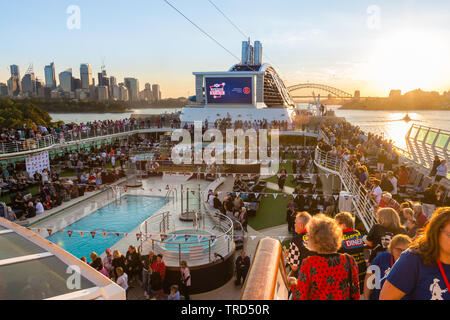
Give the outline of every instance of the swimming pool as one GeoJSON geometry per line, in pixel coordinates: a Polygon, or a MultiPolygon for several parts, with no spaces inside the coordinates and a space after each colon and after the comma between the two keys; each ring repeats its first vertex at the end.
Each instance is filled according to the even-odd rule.
{"type": "Polygon", "coordinates": [[[209,241],[214,234],[203,230],[196,230],[189,229],[185,230],[178,230],[167,234],[167,239],[159,245],[164,249],[170,251],[177,252],[181,249],[181,253],[188,253],[191,247],[197,247],[202,246],[203,250],[207,250],[211,242],[211,248],[215,247],[216,240],[209,241]],[[199,243],[198,239],[198,235],[204,236],[199,243]],[[187,234],[190,237],[186,237],[187,234]]]}
{"type": "MultiPolygon", "coordinates": [[[[105,238],[100,232],[121,232],[126,233],[131,231],[144,221],[155,213],[167,203],[167,199],[162,197],[140,196],[130,196],[128,195],[123,197],[121,203],[111,203],[105,206],[82,219],[64,228],[62,233],[58,232],[46,238],[78,258],[85,257],[90,261],[89,255],[93,250],[99,255],[123,238],[124,234],[107,233],[105,238]],[[97,231],[93,239],[89,231],[97,231]],[[82,236],[77,231],[88,231],[82,236]],[[70,237],[66,231],[74,231],[70,237]]],[[[136,240],[136,234],[131,234],[127,237],[132,237],[136,240]]]]}

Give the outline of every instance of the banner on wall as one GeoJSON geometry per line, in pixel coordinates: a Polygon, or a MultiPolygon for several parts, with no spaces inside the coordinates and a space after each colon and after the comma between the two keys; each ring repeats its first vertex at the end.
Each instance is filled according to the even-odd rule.
{"type": "Polygon", "coordinates": [[[44,168],[50,170],[50,162],[49,155],[48,151],[40,153],[32,155],[26,158],[26,170],[30,176],[31,177],[33,176],[36,171],[40,173],[41,174],[44,168]]]}

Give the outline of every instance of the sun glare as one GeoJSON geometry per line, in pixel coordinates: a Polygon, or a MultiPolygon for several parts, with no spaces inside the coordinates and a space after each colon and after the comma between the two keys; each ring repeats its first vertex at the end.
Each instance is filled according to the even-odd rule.
{"type": "Polygon", "coordinates": [[[370,55],[369,70],[370,75],[373,80],[387,89],[400,89],[404,92],[415,89],[420,88],[424,90],[432,90],[445,85],[444,81],[449,72],[450,66],[448,61],[449,47],[438,34],[421,32],[405,31],[389,35],[380,39],[375,45],[370,55]]]}

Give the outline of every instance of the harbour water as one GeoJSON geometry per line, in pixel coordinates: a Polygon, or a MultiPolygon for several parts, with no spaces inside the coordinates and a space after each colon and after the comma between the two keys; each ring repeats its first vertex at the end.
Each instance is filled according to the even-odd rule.
{"type": "Polygon", "coordinates": [[[140,108],[138,109],[131,109],[130,112],[120,113],[49,113],[53,121],[64,121],[65,123],[69,123],[73,122],[77,123],[86,122],[91,122],[99,120],[119,120],[123,119],[128,118],[134,113],[139,114],[157,114],[172,113],[182,110],[175,108],[140,108]]]}
{"type": "Polygon", "coordinates": [[[393,141],[395,145],[401,148],[406,148],[406,144],[405,137],[412,124],[427,126],[443,130],[450,130],[450,111],[438,111],[434,110],[426,111],[418,111],[410,112],[409,115],[412,121],[406,122],[402,120],[406,113],[401,111],[374,111],[352,110],[335,110],[336,116],[343,117],[349,122],[360,127],[363,131],[370,132],[384,136],[384,137],[393,141]]]}

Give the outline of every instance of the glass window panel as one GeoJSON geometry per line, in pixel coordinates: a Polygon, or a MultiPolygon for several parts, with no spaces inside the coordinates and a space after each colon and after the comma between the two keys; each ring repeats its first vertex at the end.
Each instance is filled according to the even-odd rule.
{"type": "MultiPolygon", "coordinates": [[[[80,281],[80,288],[69,289],[67,282],[68,278],[74,275],[75,272],[67,273],[68,266],[57,258],[53,256],[49,257],[0,267],[0,279],[3,279],[0,283],[0,300],[39,300],[57,296],[73,292],[84,289],[95,287],[93,283],[81,276],[80,281]]],[[[69,280],[69,284],[74,283],[69,280]]]]}
{"type": "Polygon", "coordinates": [[[426,134],[428,130],[424,129],[421,129],[419,132],[418,136],[417,137],[417,141],[423,142],[421,141],[423,141],[426,134]]]}
{"type": "Polygon", "coordinates": [[[7,259],[12,258],[34,254],[46,252],[44,249],[38,246],[32,242],[15,233],[9,233],[7,234],[0,235],[0,259],[7,259]]]}
{"type": "Polygon", "coordinates": [[[437,133],[433,131],[430,131],[428,134],[426,141],[427,144],[432,144],[434,141],[436,137],[437,133]]]}
{"type": "Polygon", "coordinates": [[[410,138],[414,139],[417,133],[417,130],[419,130],[415,127],[413,127],[410,134],[410,138]]]}
{"type": "Polygon", "coordinates": [[[440,148],[445,148],[445,144],[446,144],[449,138],[449,136],[445,134],[439,134],[438,138],[436,142],[436,146],[440,148]]]}

